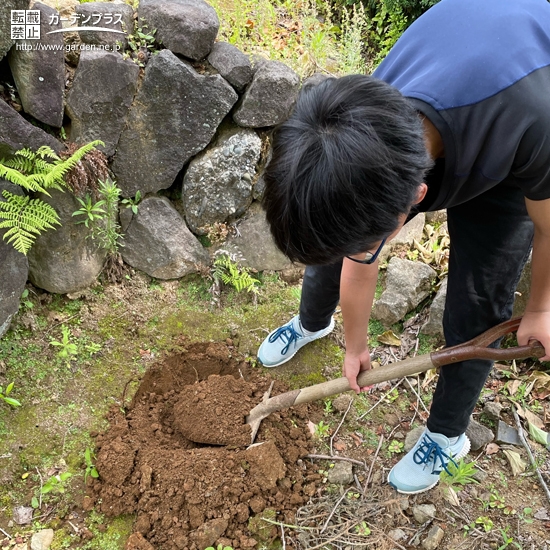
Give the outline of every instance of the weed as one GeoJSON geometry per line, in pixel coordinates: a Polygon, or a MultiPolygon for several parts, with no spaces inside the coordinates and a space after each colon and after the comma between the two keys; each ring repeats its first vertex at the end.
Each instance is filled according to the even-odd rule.
{"type": "Polygon", "coordinates": [[[2,400],[9,405],[13,407],[20,407],[21,403],[17,400],[13,398],[9,397],[9,396],[12,391],[14,386],[14,382],[11,382],[6,388],[5,393],[2,386],[0,386],[0,400],[2,400]]]}
{"type": "Polygon", "coordinates": [[[66,361],[68,365],[71,358],[77,355],[78,351],[78,346],[70,341],[71,335],[71,331],[66,325],[62,325],[61,329],[62,331],[62,337],[61,341],[51,339],[49,343],[53,346],[61,348],[57,354],[59,358],[67,360],[66,361]]]}
{"type": "Polygon", "coordinates": [[[86,448],[84,456],[85,460],[86,467],[84,477],[84,481],[86,482],[88,476],[91,476],[93,478],[98,478],[99,474],[93,462],[94,457],[91,448],[86,448]]]}
{"type": "Polygon", "coordinates": [[[233,548],[228,546],[223,546],[220,544],[218,544],[217,548],[215,548],[211,546],[206,548],[205,550],[233,550],[233,548]]]}
{"type": "Polygon", "coordinates": [[[138,212],[138,206],[141,200],[141,193],[138,189],[134,198],[124,198],[121,202],[126,208],[130,208],[131,209],[133,214],[136,215],[138,212]]]}
{"type": "Polygon", "coordinates": [[[477,483],[473,476],[476,472],[474,464],[470,462],[466,462],[462,458],[456,465],[452,462],[449,462],[447,469],[449,470],[450,474],[445,471],[441,471],[440,478],[441,482],[449,487],[452,487],[455,491],[459,491],[464,488],[465,485],[472,483],[477,483]]]}
{"type": "Polygon", "coordinates": [[[388,403],[392,403],[398,399],[399,395],[398,389],[397,388],[393,388],[386,396],[385,399],[388,403]]]}
{"type": "Polygon", "coordinates": [[[105,210],[101,207],[105,204],[103,199],[94,203],[91,196],[88,194],[83,198],[77,198],[77,200],[81,206],[81,208],[72,213],[72,216],[84,216],[84,219],[77,221],[76,224],[84,224],[88,228],[95,222],[104,218],[105,214],[105,210]]]}
{"type": "Polygon", "coordinates": [[[355,528],[355,531],[358,535],[363,536],[368,536],[372,533],[370,529],[365,521],[361,521],[355,528]]]}
{"type": "Polygon", "coordinates": [[[508,535],[509,527],[507,527],[503,529],[499,529],[499,531],[501,535],[503,540],[503,545],[499,546],[497,550],[504,550],[512,545],[513,546],[521,550],[522,547],[518,543],[514,541],[513,537],[508,535]]]}
{"type": "Polygon", "coordinates": [[[143,18],[140,18],[135,30],[133,33],[128,35],[128,45],[131,50],[130,54],[126,52],[122,55],[124,59],[131,58],[139,67],[144,67],[150,54],[156,51],[155,44],[155,39],[156,29],[149,31],[148,26],[143,18]]]}
{"type": "Polygon", "coordinates": [[[334,412],[334,408],[331,399],[325,399],[324,401],[324,405],[323,407],[325,415],[332,414],[330,413],[334,412]]]}
{"type": "Polygon", "coordinates": [[[396,440],[392,440],[389,445],[388,448],[388,455],[391,456],[397,454],[401,454],[404,450],[404,443],[396,440]]]}
{"type": "Polygon", "coordinates": [[[34,306],[33,302],[29,300],[29,291],[28,289],[24,289],[20,299],[20,307],[22,306],[26,308],[27,309],[32,309],[34,306]]]}
{"type": "Polygon", "coordinates": [[[321,421],[315,426],[314,435],[319,439],[323,439],[329,436],[330,434],[330,426],[322,421],[321,421]]]}

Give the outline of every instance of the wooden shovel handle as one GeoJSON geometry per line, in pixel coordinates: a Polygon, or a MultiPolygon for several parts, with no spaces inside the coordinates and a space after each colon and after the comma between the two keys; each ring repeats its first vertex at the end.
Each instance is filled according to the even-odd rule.
{"type": "MultiPolygon", "coordinates": [[[[402,360],[379,368],[361,372],[357,380],[360,387],[417,374],[438,367],[470,359],[487,359],[502,360],[521,359],[529,357],[542,357],[546,353],[543,347],[538,341],[533,341],[527,346],[499,349],[487,347],[501,337],[510,332],[514,332],[519,326],[521,318],[515,318],[492,328],[473,339],[465,343],[428,354],[402,360]]],[[[343,377],[308,387],[287,392],[271,398],[254,408],[246,422],[257,416],[256,411],[264,418],[272,412],[300,404],[310,402],[337,394],[345,392],[351,389],[347,378],[343,377]]]]}

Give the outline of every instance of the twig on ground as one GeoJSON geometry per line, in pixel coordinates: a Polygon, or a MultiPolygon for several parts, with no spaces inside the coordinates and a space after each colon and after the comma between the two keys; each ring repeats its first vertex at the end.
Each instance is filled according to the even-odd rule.
{"type": "Polygon", "coordinates": [[[10,535],[0,527],[0,531],[7,537],[10,539],[12,539],[12,536],[10,535]]]}
{"type": "Polygon", "coordinates": [[[387,396],[405,380],[405,378],[402,378],[387,392],[367,411],[358,417],[357,420],[361,420],[363,418],[378,406],[387,396]]]}
{"type": "MultiPolygon", "coordinates": [[[[412,425],[415,419],[417,414],[421,418],[418,408],[419,405],[421,400],[419,393],[417,393],[417,404],[413,405],[415,410],[415,412],[409,424],[412,428],[412,425]]],[[[417,387],[420,387],[419,375],[416,375],[417,385],[417,387]]]]}
{"type": "Polygon", "coordinates": [[[287,524],[262,517],[261,519],[264,521],[273,525],[279,526],[283,526],[291,529],[300,530],[304,530],[315,531],[318,529],[316,528],[287,524]]]}
{"type": "Polygon", "coordinates": [[[349,405],[348,406],[338,426],[335,431],[332,435],[330,439],[330,454],[332,457],[334,453],[333,450],[333,441],[341,427],[344,422],[347,415],[350,410],[353,403],[353,399],[350,399],[349,405]]]}
{"type": "Polygon", "coordinates": [[[520,439],[528,454],[531,464],[534,469],[541,484],[549,501],[550,501],[550,491],[546,483],[543,478],[541,473],[536,463],[530,447],[525,437],[522,425],[516,410],[513,408],[512,410],[516,423],[518,430],[518,434],[520,439]]]}
{"type": "Polygon", "coordinates": [[[415,394],[416,395],[419,402],[422,406],[425,411],[425,412],[429,414],[429,411],[422,400],[419,394],[407,378],[405,378],[410,388],[415,394]]]}
{"type": "Polygon", "coordinates": [[[37,466],[36,469],[36,470],[39,476],[40,480],[39,500],[39,509],[41,509],[42,501],[42,496],[43,482],[43,478],[37,466]]]}
{"type": "Polygon", "coordinates": [[[327,518],[320,531],[320,534],[324,533],[330,521],[337,509],[340,504],[346,496],[347,494],[347,490],[346,490],[339,499],[334,506],[327,518]]]}
{"type": "Polygon", "coordinates": [[[375,530],[378,532],[383,535],[386,539],[390,540],[393,545],[398,548],[402,550],[406,550],[406,548],[399,544],[387,534],[380,530],[375,530]]]}
{"type": "Polygon", "coordinates": [[[382,434],[381,433],[378,445],[374,455],[372,461],[363,489],[362,494],[363,492],[363,498],[365,494],[366,494],[368,486],[370,482],[375,462],[381,448],[384,439],[384,435],[382,434]]]}
{"type": "Polygon", "coordinates": [[[282,550],[286,550],[286,542],[285,537],[284,526],[282,522],[280,524],[281,530],[281,534],[282,550]]]}
{"type": "Polygon", "coordinates": [[[9,454],[0,455],[0,459],[9,458],[13,457],[11,453],[7,453],[9,454]]]}
{"type": "Polygon", "coordinates": [[[345,457],[325,455],[309,454],[305,458],[315,459],[326,460],[332,461],[330,460],[337,460],[348,461],[354,464],[362,465],[366,469],[366,462],[345,457]]]}
{"type": "Polygon", "coordinates": [[[357,489],[361,492],[359,493],[363,494],[363,489],[356,474],[354,474],[354,479],[357,489]]]}

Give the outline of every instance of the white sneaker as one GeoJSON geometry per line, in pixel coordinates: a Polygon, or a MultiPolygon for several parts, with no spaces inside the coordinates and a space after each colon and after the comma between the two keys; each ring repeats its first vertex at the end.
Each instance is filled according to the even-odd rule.
{"type": "Polygon", "coordinates": [[[276,367],[288,361],[297,353],[300,348],[313,341],[329,334],[334,328],[334,320],[332,317],[329,326],[324,329],[306,335],[302,326],[298,314],[289,323],[274,330],[268,335],[261,345],[258,351],[257,356],[260,362],[266,367],[276,367]]]}
{"type": "Polygon", "coordinates": [[[388,483],[400,493],[407,494],[415,494],[424,492],[432,488],[438,483],[441,471],[444,470],[450,473],[447,469],[447,465],[450,461],[454,463],[464,457],[470,451],[470,439],[464,434],[450,440],[442,434],[433,433],[426,429],[412,449],[393,467],[388,476],[388,483]]]}

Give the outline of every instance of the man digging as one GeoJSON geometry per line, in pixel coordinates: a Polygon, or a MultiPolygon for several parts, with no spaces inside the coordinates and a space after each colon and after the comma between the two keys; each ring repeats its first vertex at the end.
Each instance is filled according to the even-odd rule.
{"type": "MultiPolygon", "coordinates": [[[[264,207],[276,244],[290,259],[306,264],[299,315],[269,334],[257,353],[260,361],[269,368],[288,362],[303,345],[329,334],[334,328],[333,313],[339,300],[344,324],[346,348],[343,370],[353,390],[362,391],[357,382],[358,372],[371,368],[367,331],[377,277],[377,257],[383,245],[397,234],[405,222],[418,212],[447,209],[451,246],[447,297],[443,323],[447,346],[463,343],[511,316],[515,286],[533,246],[531,295],[517,335],[520,346],[535,338],[550,352],[550,101],[550,4],[545,0],[441,0],[406,31],[372,77],[360,75],[332,78],[302,92],[292,117],[274,131],[272,160],[267,168],[264,207]]],[[[493,363],[486,360],[472,360],[441,368],[426,429],[415,446],[391,471],[387,481],[401,493],[414,494],[433,488],[450,460],[465,457],[471,445],[464,431],[493,363]]]]}

